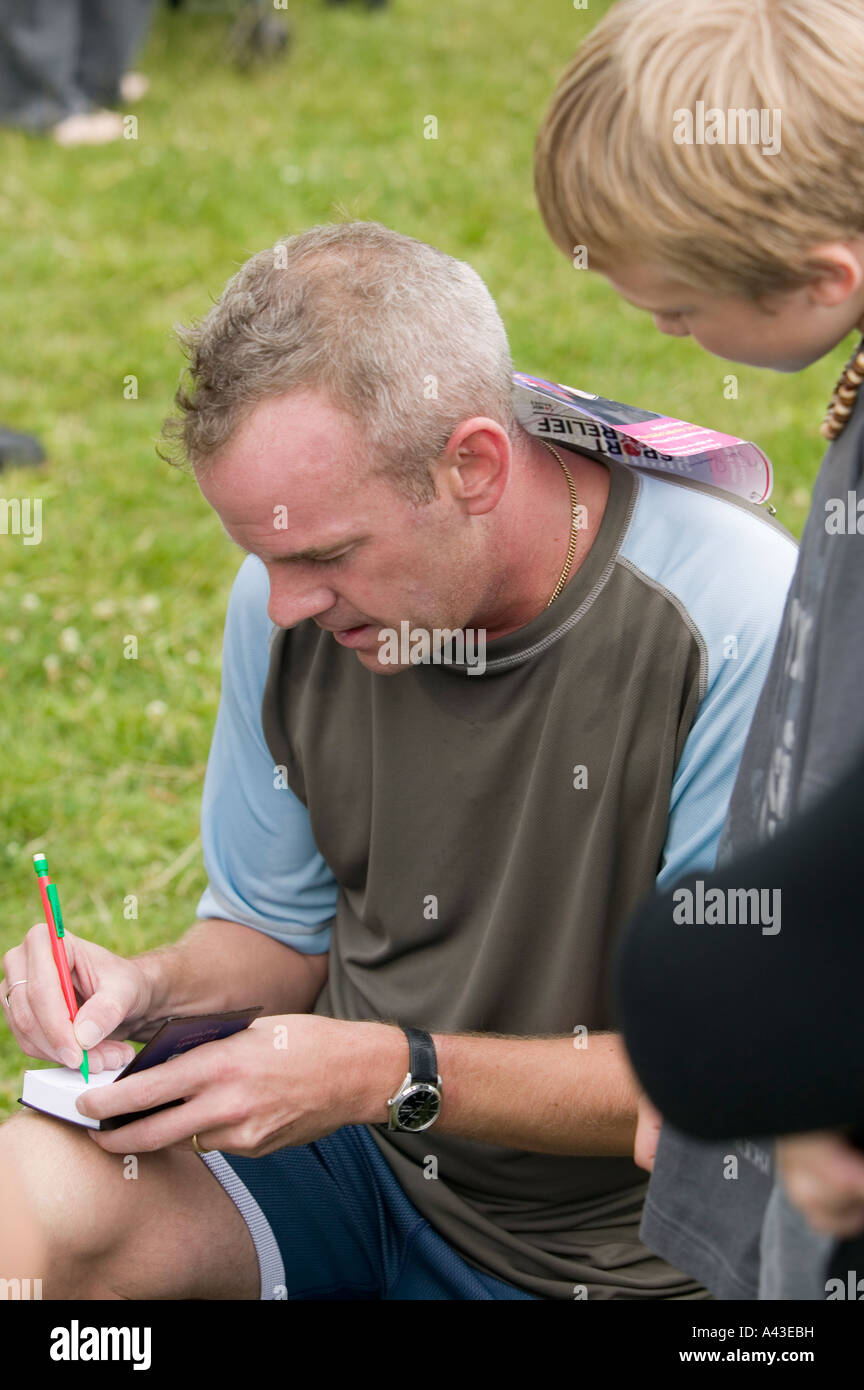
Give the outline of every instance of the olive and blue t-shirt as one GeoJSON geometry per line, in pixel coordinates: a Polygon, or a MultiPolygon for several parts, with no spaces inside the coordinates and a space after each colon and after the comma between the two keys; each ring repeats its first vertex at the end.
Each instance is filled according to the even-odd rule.
{"type": "MultiPolygon", "coordinates": [[[[429,662],[392,675],[373,674],[311,619],[279,630],[267,618],[267,570],[254,556],[244,561],[231,594],[224,641],[222,694],[205,783],[201,832],[209,881],[197,915],[233,919],[307,953],[329,952],[329,974],[313,1010],[320,1015],[412,1025],[433,1032],[572,1036],[574,1094],[595,1032],[614,1028],[608,975],[616,937],[640,899],[695,867],[712,865],[742,749],[768,666],[796,556],[794,540],[763,511],[698,483],[652,475],[606,459],[611,485],[599,531],[587,556],[556,602],[522,628],[487,644],[485,670],[429,662]]],[[[431,1129],[414,1135],[373,1125],[368,1129],[409,1199],[470,1264],[544,1298],[701,1298],[702,1286],[641,1244],[638,1233],[648,1180],[630,1157],[548,1154],[487,1144],[431,1129]]]]}

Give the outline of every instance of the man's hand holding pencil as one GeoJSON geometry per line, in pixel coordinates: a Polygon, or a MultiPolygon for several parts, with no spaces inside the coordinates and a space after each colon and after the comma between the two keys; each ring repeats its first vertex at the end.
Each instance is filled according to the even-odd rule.
{"type": "Polygon", "coordinates": [[[0,982],[0,997],[9,1026],[22,1051],[30,1057],[48,1060],[95,1073],[127,1064],[136,1051],[124,1038],[130,1036],[129,1020],[146,1016],[151,984],[140,966],[64,929],[56,886],[48,880],[47,865],[42,854],[33,857],[47,920],[31,927],[21,944],[8,951],[3,958],[4,981],[0,982]]]}

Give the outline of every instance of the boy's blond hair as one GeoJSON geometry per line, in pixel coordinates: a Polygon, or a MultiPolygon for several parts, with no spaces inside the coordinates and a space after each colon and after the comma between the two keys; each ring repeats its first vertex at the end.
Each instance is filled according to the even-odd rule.
{"type": "Polygon", "coordinates": [[[819,268],[806,254],[816,244],[864,235],[864,0],[618,0],[587,38],[559,80],[535,144],[535,192],[549,235],[569,259],[583,245],[588,266],[602,271],[628,260],[657,263],[673,278],[691,286],[752,298],[809,283],[819,268]],[[746,109],[779,113],[780,150],[765,154],[763,143],[681,143],[684,115],[701,103],[729,114],[729,134],[746,109]]]}

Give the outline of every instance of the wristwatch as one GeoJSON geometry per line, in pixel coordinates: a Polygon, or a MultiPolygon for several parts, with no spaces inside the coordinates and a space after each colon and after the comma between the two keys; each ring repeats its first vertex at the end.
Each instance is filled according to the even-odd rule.
{"type": "Polygon", "coordinates": [[[397,1130],[418,1132],[429,1128],[439,1116],[442,1099],[442,1083],[437,1071],[436,1051],[432,1037],[425,1031],[411,1027],[404,1027],[409,1046],[409,1071],[397,1093],[387,1101],[389,1115],[387,1128],[391,1131],[397,1130]]]}

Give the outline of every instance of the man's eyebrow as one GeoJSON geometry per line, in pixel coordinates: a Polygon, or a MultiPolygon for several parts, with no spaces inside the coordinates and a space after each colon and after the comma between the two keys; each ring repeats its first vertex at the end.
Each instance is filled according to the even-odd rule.
{"type": "MultiPolygon", "coordinates": [[[[363,536],[349,536],[334,541],[324,546],[308,547],[302,550],[285,555],[271,557],[276,562],[296,561],[300,562],[325,558],[337,551],[341,550],[362,540],[363,536]]],[[[234,544],[246,554],[258,553],[251,551],[240,543],[230,538],[234,544]]],[[[258,557],[264,559],[263,555],[258,557]]]]}

